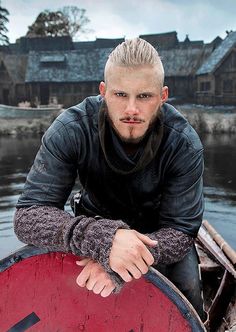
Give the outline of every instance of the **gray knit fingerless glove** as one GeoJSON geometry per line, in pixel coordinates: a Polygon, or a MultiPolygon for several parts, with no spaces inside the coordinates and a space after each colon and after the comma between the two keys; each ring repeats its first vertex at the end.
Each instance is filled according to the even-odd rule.
{"type": "Polygon", "coordinates": [[[90,257],[102,265],[111,278],[116,287],[115,293],[119,291],[124,283],[121,277],[110,268],[109,262],[109,258],[113,240],[115,234],[118,229],[129,229],[129,226],[121,220],[116,220],[102,219],[96,220],[93,218],[89,218],[84,216],[79,222],[76,226],[73,231],[73,235],[70,242],[70,246],[73,253],[87,257],[90,257]]]}

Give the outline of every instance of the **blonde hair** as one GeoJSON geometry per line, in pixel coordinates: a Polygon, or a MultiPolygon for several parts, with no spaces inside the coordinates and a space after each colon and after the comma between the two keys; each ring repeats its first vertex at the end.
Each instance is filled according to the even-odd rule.
{"type": "Polygon", "coordinates": [[[162,89],[164,82],[164,70],[162,62],[159,55],[157,51],[151,44],[144,40],[140,38],[135,38],[133,39],[127,40],[117,46],[110,54],[108,58],[107,62],[105,66],[104,77],[105,75],[105,81],[107,81],[108,70],[112,65],[128,67],[134,67],[144,65],[149,65],[155,67],[157,70],[158,79],[162,89]]]}

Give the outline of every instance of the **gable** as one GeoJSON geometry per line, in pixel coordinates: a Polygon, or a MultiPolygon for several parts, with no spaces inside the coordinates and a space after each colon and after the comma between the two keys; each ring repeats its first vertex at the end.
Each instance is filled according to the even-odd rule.
{"type": "Polygon", "coordinates": [[[219,74],[222,72],[228,72],[228,73],[232,72],[236,72],[236,48],[235,48],[231,50],[223,60],[219,63],[215,73],[218,74],[219,74]]]}
{"type": "Polygon", "coordinates": [[[0,83],[12,82],[10,81],[12,81],[5,65],[3,60],[0,59],[0,83]]]}
{"type": "Polygon", "coordinates": [[[222,42],[212,53],[209,57],[202,65],[198,70],[196,74],[199,75],[205,74],[212,73],[217,69],[220,64],[233,48],[235,47],[236,43],[236,31],[231,31],[228,35],[222,42]]]}

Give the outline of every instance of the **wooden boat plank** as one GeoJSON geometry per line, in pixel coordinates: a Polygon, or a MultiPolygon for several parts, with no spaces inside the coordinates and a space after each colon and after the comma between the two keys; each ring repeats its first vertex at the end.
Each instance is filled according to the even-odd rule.
{"type": "Polygon", "coordinates": [[[209,251],[220,264],[226,269],[236,278],[236,272],[234,267],[232,264],[212,238],[206,229],[202,226],[203,227],[200,227],[198,234],[198,240],[202,243],[205,248],[209,250],[209,251]]]}
{"type": "Polygon", "coordinates": [[[211,237],[217,244],[220,248],[225,254],[229,260],[230,260],[234,267],[236,266],[236,253],[225,240],[214,228],[207,220],[203,220],[203,225],[206,229],[211,237]]]}

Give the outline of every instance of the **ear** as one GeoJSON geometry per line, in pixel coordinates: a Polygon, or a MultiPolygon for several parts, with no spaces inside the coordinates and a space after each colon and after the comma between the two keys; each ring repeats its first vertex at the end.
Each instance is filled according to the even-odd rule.
{"type": "Polygon", "coordinates": [[[167,101],[168,97],[168,87],[166,86],[165,85],[162,89],[161,101],[162,105],[167,101]]]}
{"type": "Polygon", "coordinates": [[[106,87],[105,82],[101,81],[99,85],[99,90],[102,97],[105,97],[106,89],[106,87]]]}

